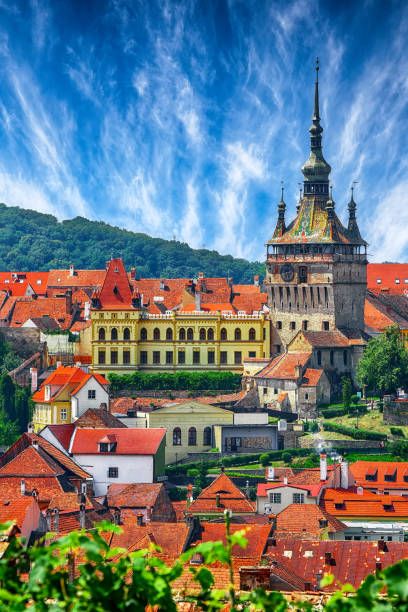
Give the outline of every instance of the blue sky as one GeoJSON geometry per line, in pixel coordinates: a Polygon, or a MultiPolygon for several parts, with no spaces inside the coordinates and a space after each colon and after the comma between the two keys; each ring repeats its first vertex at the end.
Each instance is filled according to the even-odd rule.
{"type": "Polygon", "coordinates": [[[194,247],[205,247],[252,259],[263,259],[265,242],[273,232],[282,179],[290,217],[295,210],[301,166],[308,155],[308,131],[312,110],[315,56],[320,56],[321,107],[324,154],[332,169],[333,193],[338,214],[345,220],[350,184],[357,179],[356,197],[360,227],[369,244],[370,260],[408,261],[408,3],[403,1],[319,2],[312,0],[277,1],[173,0],[85,0],[57,2],[42,0],[0,0],[0,201],[53,214],[62,219],[79,215],[157,236],[182,240],[194,247]]]}

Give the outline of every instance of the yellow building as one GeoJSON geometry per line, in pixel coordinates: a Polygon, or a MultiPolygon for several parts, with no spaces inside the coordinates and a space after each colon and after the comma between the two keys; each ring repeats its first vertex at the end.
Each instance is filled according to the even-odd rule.
{"type": "Polygon", "coordinates": [[[244,359],[270,357],[270,324],[267,314],[263,309],[262,300],[267,301],[256,286],[252,292],[239,286],[241,293],[235,294],[225,278],[225,286],[219,281],[210,295],[211,281],[220,279],[200,279],[200,290],[195,286],[192,290],[187,279],[173,279],[178,288],[177,293],[172,285],[173,280],[157,281],[158,285],[153,291],[156,295],[147,296],[146,281],[135,281],[133,287],[126,274],[121,260],[112,260],[109,264],[105,281],[99,293],[93,296],[91,313],[92,329],[92,366],[95,371],[124,373],[137,369],[146,371],[199,370],[224,370],[241,372],[244,359]],[[229,302],[216,302],[218,291],[224,299],[227,290],[242,300],[234,298],[229,302]],[[185,300],[180,287],[181,281],[187,284],[185,300]],[[187,303],[193,293],[193,304],[187,303]],[[202,291],[204,280],[206,291],[202,291]],[[213,301],[206,303],[210,296],[213,301]],[[137,282],[142,286],[135,287],[137,282]],[[167,308],[170,302],[172,309],[167,308]]]}
{"type": "Polygon", "coordinates": [[[80,367],[60,366],[50,374],[37,391],[33,394],[32,399],[35,405],[33,416],[33,429],[37,432],[47,425],[69,424],[79,417],[89,408],[99,408],[101,404],[109,404],[108,382],[104,377],[98,374],[91,374],[84,372],[80,367]]]}
{"type": "Polygon", "coordinates": [[[186,457],[190,453],[208,452],[213,447],[213,425],[233,424],[233,412],[195,401],[186,401],[185,403],[175,404],[157,409],[147,415],[148,422],[147,426],[152,428],[163,427],[167,429],[165,455],[166,464],[174,463],[186,457]]]}

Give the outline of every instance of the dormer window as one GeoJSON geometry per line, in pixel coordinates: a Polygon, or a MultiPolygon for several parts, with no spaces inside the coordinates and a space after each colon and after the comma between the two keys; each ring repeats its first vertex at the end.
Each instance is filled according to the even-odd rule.
{"type": "Polygon", "coordinates": [[[112,453],[116,452],[117,446],[117,442],[115,436],[107,436],[100,440],[98,444],[99,446],[99,452],[102,453],[112,453]]]}
{"type": "Polygon", "coordinates": [[[51,393],[50,390],[50,386],[48,385],[46,385],[45,390],[45,399],[46,401],[50,400],[51,393]]]}
{"type": "Polygon", "coordinates": [[[377,479],[377,470],[375,469],[366,473],[366,480],[369,481],[376,481],[377,479]]]}

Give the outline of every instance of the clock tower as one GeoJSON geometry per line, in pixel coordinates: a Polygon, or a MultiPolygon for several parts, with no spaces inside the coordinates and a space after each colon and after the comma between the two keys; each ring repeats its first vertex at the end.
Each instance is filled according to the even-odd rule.
{"type": "Polygon", "coordinates": [[[267,255],[265,285],[268,292],[273,329],[272,348],[273,353],[284,351],[288,343],[300,330],[319,331],[347,330],[351,332],[359,332],[364,329],[364,305],[366,289],[367,244],[361,237],[356,218],[356,204],[351,190],[348,225],[344,226],[337,216],[329,179],[331,168],[324,158],[322,150],[322,128],[320,124],[319,105],[319,64],[317,59],[314,99],[314,110],[310,130],[310,154],[302,169],[304,181],[297,208],[296,218],[287,225],[285,219],[284,189],[278,207],[278,217],[276,227],[272,237],[267,244],[267,255]]]}

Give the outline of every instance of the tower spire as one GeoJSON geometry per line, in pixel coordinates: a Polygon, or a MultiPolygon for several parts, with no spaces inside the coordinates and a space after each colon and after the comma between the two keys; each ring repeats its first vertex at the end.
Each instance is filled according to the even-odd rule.
{"type": "Polygon", "coordinates": [[[276,227],[274,233],[273,237],[282,236],[286,230],[285,218],[285,214],[286,206],[284,199],[284,183],[285,182],[281,181],[281,199],[278,205],[278,218],[276,227]]]}

